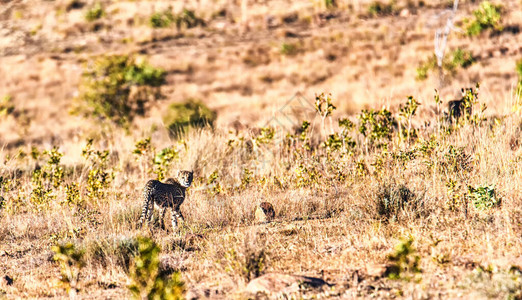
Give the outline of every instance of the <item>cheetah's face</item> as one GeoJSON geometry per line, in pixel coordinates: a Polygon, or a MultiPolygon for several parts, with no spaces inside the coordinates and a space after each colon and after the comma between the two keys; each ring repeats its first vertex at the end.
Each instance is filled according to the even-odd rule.
{"type": "Polygon", "coordinates": [[[190,187],[191,184],[193,180],[193,171],[180,170],[179,172],[178,170],[178,180],[179,184],[186,188],[190,187]]]}

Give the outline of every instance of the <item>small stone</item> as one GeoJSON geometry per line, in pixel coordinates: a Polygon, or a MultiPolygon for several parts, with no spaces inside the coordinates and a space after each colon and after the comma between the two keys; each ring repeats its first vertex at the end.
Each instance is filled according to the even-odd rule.
{"type": "Polygon", "coordinates": [[[255,213],[255,215],[254,215],[256,223],[266,223],[272,221],[275,217],[275,211],[271,203],[267,202],[263,202],[256,208],[255,213]]]}
{"type": "Polygon", "coordinates": [[[277,298],[281,296],[297,293],[303,289],[318,289],[328,284],[323,279],[318,278],[275,273],[270,273],[261,276],[250,281],[244,290],[244,294],[257,295],[265,295],[277,298]]]}

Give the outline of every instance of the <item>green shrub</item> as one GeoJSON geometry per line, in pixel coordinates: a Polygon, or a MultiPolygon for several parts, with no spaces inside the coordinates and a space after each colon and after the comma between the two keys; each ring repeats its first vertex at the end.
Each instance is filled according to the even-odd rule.
{"type": "Polygon", "coordinates": [[[59,152],[57,147],[55,147],[49,151],[44,151],[43,155],[47,157],[47,161],[43,167],[38,167],[33,171],[31,179],[32,187],[30,198],[31,202],[36,206],[37,210],[47,209],[50,201],[56,198],[56,194],[55,193],[56,189],[60,187],[64,175],[64,171],[63,167],[60,163],[63,153],[59,152]]]}
{"type": "MultiPolygon", "coordinates": [[[[453,51],[448,55],[444,57],[442,64],[442,68],[443,70],[453,74],[460,68],[467,68],[472,65],[475,61],[470,51],[458,48],[454,51],[453,51]]],[[[427,79],[430,71],[436,70],[438,66],[437,63],[437,59],[435,55],[432,55],[426,60],[420,63],[416,70],[417,74],[416,79],[420,81],[427,79]]]]}
{"type": "Polygon", "coordinates": [[[191,127],[203,127],[208,125],[212,126],[217,116],[216,113],[199,101],[192,99],[190,99],[183,103],[176,103],[172,104],[168,107],[167,111],[163,117],[163,121],[173,136],[177,136],[180,134],[184,133],[191,127]]]}
{"type": "Polygon", "coordinates": [[[393,13],[393,1],[390,3],[386,3],[386,4],[379,1],[373,1],[370,5],[368,9],[368,11],[369,15],[373,17],[377,16],[388,15],[393,13]]]}
{"type": "Polygon", "coordinates": [[[177,29],[188,28],[186,29],[191,28],[199,26],[205,26],[205,21],[202,19],[196,16],[195,12],[193,10],[183,9],[183,11],[175,16],[173,20],[176,25],[177,29]]]}
{"type": "Polygon", "coordinates": [[[286,43],[286,42],[281,45],[280,52],[283,55],[288,56],[292,56],[296,55],[299,51],[298,45],[291,43],[286,43]]]}
{"type": "Polygon", "coordinates": [[[107,189],[114,178],[114,172],[109,168],[108,164],[109,150],[92,150],[93,140],[89,139],[86,145],[82,151],[82,155],[89,165],[89,171],[87,181],[87,187],[88,195],[91,199],[95,198],[98,199],[104,198],[106,194],[105,191],[107,189]]]}
{"type": "Polygon", "coordinates": [[[422,272],[420,268],[420,256],[418,255],[416,250],[413,246],[413,238],[409,237],[408,239],[403,239],[396,245],[393,253],[388,256],[388,260],[391,262],[391,266],[387,269],[388,277],[391,279],[401,279],[407,281],[413,280],[418,281],[418,276],[422,272]]]}
{"type": "Polygon", "coordinates": [[[417,210],[421,208],[421,198],[413,193],[408,187],[402,184],[386,183],[379,184],[376,196],[376,201],[377,215],[385,221],[398,221],[401,211],[407,209],[411,209],[417,213],[417,210]]]}
{"type": "Polygon", "coordinates": [[[169,27],[175,19],[174,16],[170,10],[171,9],[168,9],[162,12],[157,12],[152,15],[151,16],[149,20],[150,26],[154,28],[162,28],[169,27]]]}
{"type": "Polygon", "coordinates": [[[100,2],[97,2],[95,5],[88,9],[88,10],[85,15],[85,19],[90,22],[94,21],[99,19],[105,15],[105,13],[102,6],[101,6],[100,2]]]}
{"type": "Polygon", "coordinates": [[[360,120],[359,125],[359,131],[363,136],[369,140],[370,144],[373,144],[378,141],[384,139],[390,139],[394,128],[396,124],[396,121],[390,111],[383,107],[380,111],[368,110],[364,110],[357,116],[360,120]]]}
{"type": "Polygon", "coordinates": [[[474,187],[468,186],[468,194],[467,196],[477,210],[486,210],[500,205],[500,199],[497,198],[495,187],[492,185],[486,185],[474,187]]]}
{"type": "Polygon", "coordinates": [[[478,10],[473,11],[474,19],[472,20],[466,20],[466,31],[469,36],[474,36],[478,35],[483,31],[487,29],[492,29],[496,31],[501,31],[503,28],[501,24],[501,15],[502,5],[497,5],[493,4],[488,1],[482,1],[478,10]]]}
{"type": "Polygon", "coordinates": [[[101,56],[90,64],[83,75],[83,79],[79,88],[80,94],[77,99],[78,105],[76,112],[80,112],[87,116],[91,115],[97,117],[108,119],[119,125],[127,127],[136,115],[143,115],[145,111],[145,104],[151,99],[155,99],[161,96],[159,87],[165,83],[166,72],[161,69],[155,68],[145,62],[137,63],[132,56],[121,55],[101,56]]]}
{"type": "Polygon", "coordinates": [[[155,156],[154,161],[154,168],[153,172],[157,175],[158,180],[162,180],[165,179],[165,176],[168,171],[170,166],[173,161],[179,158],[178,151],[172,147],[168,147],[163,149],[155,156]]]}
{"type": "Polygon", "coordinates": [[[0,117],[5,116],[11,114],[14,110],[14,106],[12,98],[10,95],[7,95],[0,99],[0,117]]]}
{"type": "Polygon", "coordinates": [[[80,272],[81,268],[85,265],[83,258],[84,252],[85,251],[76,249],[75,245],[71,243],[56,245],[51,248],[54,253],[53,260],[59,263],[61,272],[61,282],[65,287],[70,297],[73,298],[76,296],[78,289],[78,284],[80,272]]]}
{"type": "Polygon", "coordinates": [[[129,288],[132,294],[135,299],[182,299],[185,288],[184,283],[181,279],[180,273],[176,272],[170,276],[160,268],[160,260],[159,258],[160,248],[155,242],[148,238],[142,237],[137,237],[138,248],[138,252],[134,259],[130,273],[130,277],[132,282],[129,288]]]}

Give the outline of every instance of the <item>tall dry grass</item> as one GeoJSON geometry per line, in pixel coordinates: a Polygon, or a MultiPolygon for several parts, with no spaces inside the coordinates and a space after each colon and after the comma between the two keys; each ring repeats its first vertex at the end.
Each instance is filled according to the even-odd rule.
{"type": "MultiPolygon", "coordinates": [[[[117,134],[95,140],[93,150],[110,150],[106,166],[65,151],[63,161],[55,165],[63,170],[63,175],[56,187],[46,178],[42,179],[50,193],[37,201],[32,195],[36,187],[35,170],[48,170],[48,156],[31,157],[29,148],[21,148],[22,152],[3,152],[4,167],[0,169],[2,202],[0,226],[2,272],[16,279],[12,285],[0,287],[9,296],[42,297],[64,295],[57,283],[58,271],[51,258],[50,246],[70,240],[85,251],[86,266],[80,276],[80,295],[87,297],[93,290],[106,296],[127,295],[128,269],[136,251],[135,236],[146,235],[156,241],[162,248],[161,265],[172,272],[180,271],[188,286],[201,288],[213,295],[228,295],[236,293],[251,279],[265,272],[274,271],[321,276],[337,285],[340,295],[348,289],[349,275],[356,270],[362,274],[368,264],[383,263],[399,237],[412,236],[422,258],[421,265],[424,270],[422,289],[408,289],[399,282],[383,281],[379,283],[391,289],[403,289],[412,295],[432,296],[442,291],[451,295],[470,292],[466,286],[458,286],[470,273],[468,265],[495,265],[502,270],[517,263],[522,254],[521,234],[522,206],[520,179],[522,120],[518,113],[510,113],[500,117],[481,117],[478,121],[458,125],[435,119],[429,121],[443,126],[418,127],[418,137],[408,141],[399,136],[397,128],[392,128],[391,138],[381,138],[378,145],[371,145],[356,129],[360,121],[354,118],[355,128],[347,133],[357,145],[336,150],[323,144],[329,133],[341,132],[336,123],[311,120],[312,126],[306,132],[284,132],[279,128],[254,130],[232,133],[209,128],[189,131],[182,139],[174,140],[162,129],[153,135],[152,148],[142,156],[133,154],[136,142],[144,137],[117,134]],[[181,209],[186,219],[179,232],[164,230],[153,224],[143,229],[136,228],[142,202],[141,189],[146,180],[156,176],[152,159],[165,146],[173,147],[179,156],[168,168],[167,176],[177,168],[194,170],[196,178],[181,209]],[[481,212],[473,206],[468,188],[493,184],[500,205],[481,212]],[[276,222],[264,225],[255,224],[253,212],[261,201],[270,201],[276,209],[276,222]],[[100,188],[98,196],[89,196],[89,174],[96,169],[110,174],[110,180],[100,188]],[[454,278],[447,283],[432,275],[449,271],[454,278]],[[78,188],[76,197],[68,190],[74,182],[78,188]]],[[[370,289],[359,296],[373,294],[370,289]]]]}

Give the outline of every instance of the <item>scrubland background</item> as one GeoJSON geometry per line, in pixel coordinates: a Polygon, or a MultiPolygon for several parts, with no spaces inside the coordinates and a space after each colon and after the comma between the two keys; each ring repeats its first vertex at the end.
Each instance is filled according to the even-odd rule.
{"type": "MultiPolygon", "coordinates": [[[[0,8],[0,298],[66,297],[73,290],[81,298],[130,298],[133,294],[129,286],[139,286],[139,272],[177,287],[169,296],[224,298],[255,297],[244,289],[251,280],[264,274],[281,273],[322,278],[330,285],[316,288],[304,285],[287,292],[274,289],[264,296],[362,298],[522,298],[522,236],[521,157],[522,4],[519,0],[498,2],[460,1],[447,42],[441,76],[434,57],[435,36],[451,16],[453,1],[178,1],[2,0],[0,8]],[[181,209],[186,219],[178,232],[154,224],[136,229],[142,202],[142,188],[148,179],[173,177],[177,168],[195,170],[195,180],[181,209]],[[159,246],[159,265],[143,272],[138,263],[148,242],[159,246]],[[275,221],[261,224],[255,217],[255,209],[263,200],[273,204],[276,214],[275,221]],[[452,118],[447,105],[452,99],[463,99],[462,118],[452,118]],[[481,11],[489,23],[473,26],[481,11]]],[[[142,296],[151,292],[152,283],[141,282],[142,296]]]]}

